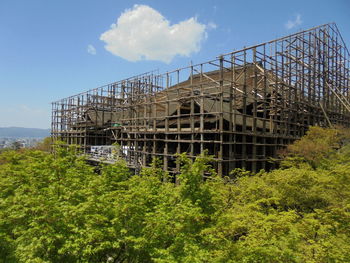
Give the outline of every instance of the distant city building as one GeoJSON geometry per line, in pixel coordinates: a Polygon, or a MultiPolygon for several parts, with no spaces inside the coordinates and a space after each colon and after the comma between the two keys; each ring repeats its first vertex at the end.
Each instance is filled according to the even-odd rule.
{"type": "Polygon", "coordinates": [[[30,148],[36,146],[39,142],[43,140],[43,138],[10,138],[4,137],[6,138],[0,138],[0,149],[9,148],[30,148]]]}

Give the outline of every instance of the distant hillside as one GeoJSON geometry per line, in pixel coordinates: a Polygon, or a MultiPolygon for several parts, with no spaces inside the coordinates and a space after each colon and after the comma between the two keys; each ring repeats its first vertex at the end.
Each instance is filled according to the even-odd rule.
{"type": "Polygon", "coordinates": [[[17,127],[9,127],[1,128],[0,126],[0,137],[16,137],[14,138],[29,137],[41,138],[45,137],[50,136],[50,129],[29,128],[17,127]]]}

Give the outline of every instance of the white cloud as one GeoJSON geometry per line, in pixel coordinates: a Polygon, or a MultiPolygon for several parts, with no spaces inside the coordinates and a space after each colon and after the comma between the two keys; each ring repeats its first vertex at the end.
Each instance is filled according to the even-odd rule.
{"type": "Polygon", "coordinates": [[[288,30],[296,27],[302,24],[301,15],[299,14],[297,14],[295,18],[295,20],[288,20],[288,21],[285,25],[285,26],[288,30]]]}
{"type": "Polygon", "coordinates": [[[208,29],[216,29],[217,27],[217,25],[215,23],[211,22],[209,22],[207,26],[208,29]]]}
{"type": "Polygon", "coordinates": [[[193,17],[175,24],[171,25],[169,21],[156,10],[146,5],[135,5],[132,9],[125,10],[118,19],[116,24],[112,24],[110,29],[101,35],[99,39],[106,43],[105,48],[114,55],[119,56],[129,61],[150,60],[157,60],[170,63],[176,55],[189,56],[191,53],[200,51],[201,43],[207,36],[206,29],[209,27],[200,23],[193,17]]]}
{"type": "Polygon", "coordinates": [[[94,46],[90,44],[87,46],[87,52],[92,55],[96,55],[96,50],[94,46]]]}

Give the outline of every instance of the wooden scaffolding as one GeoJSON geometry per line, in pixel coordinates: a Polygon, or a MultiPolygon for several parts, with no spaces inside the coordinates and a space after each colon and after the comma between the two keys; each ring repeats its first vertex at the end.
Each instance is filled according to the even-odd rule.
{"type": "Polygon", "coordinates": [[[56,140],[62,140],[69,144],[77,144],[88,155],[95,146],[118,144],[120,153],[131,167],[137,169],[149,165],[155,156],[163,162],[164,170],[174,173],[179,172],[179,166],[176,162],[176,154],[186,152],[192,159],[206,149],[210,155],[214,156],[214,165],[219,175],[228,175],[233,168],[243,168],[254,171],[271,168],[269,157],[276,157],[276,151],[304,135],[310,125],[328,126],[331,124],[350,125],[349,83],[349,53],[335,23],[324,25],[271,41],[219,56],[213,60],[161,74],[152,72],[136,76],[57,101],[52,103],[52,137],[56,140]]]}

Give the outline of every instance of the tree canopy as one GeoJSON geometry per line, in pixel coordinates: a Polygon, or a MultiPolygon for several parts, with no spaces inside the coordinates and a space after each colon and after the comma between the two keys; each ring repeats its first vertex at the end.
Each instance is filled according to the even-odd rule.
{"type": "Polygon", "coordinates": [[[232,176],[222,178],[217,176],[210,166],[210,157],[201,154],[194,162],[183,155],[177,156],[182,168],[176,183],[172,183],[155,160],[152,167],[143,169],[138,176],[132,176],[124,161],[118,160],[114,165],[101,165],[97,174],[96,168],[87,164],[83,157],[77,156],[74,147],[68,149],[58,148],[55,155],[40,150],[6,151],[0,155],[0,262],[32,262],[36,263],[63,262],[188,262],[346,262],[350,261],[350,145],[346,143],[344,134],[332,129],[312,128],[307,135],[288,149],[280,169],[269,172],[262,171],[257,174],[238,169],[232,172],[232,176]],[[313,133],[326,133],[326,139],[315,138],[313,133]]]}

